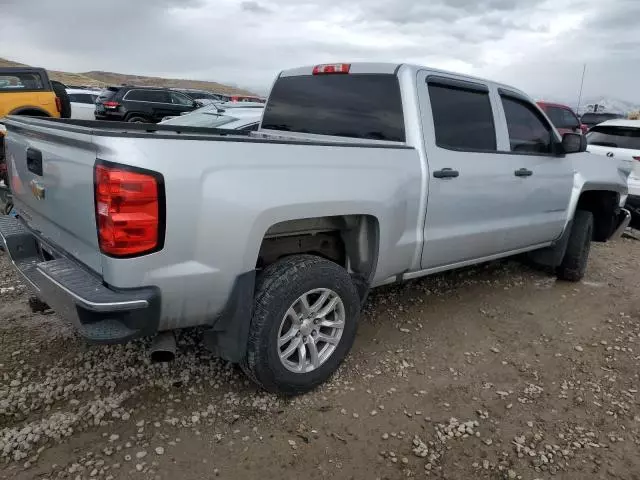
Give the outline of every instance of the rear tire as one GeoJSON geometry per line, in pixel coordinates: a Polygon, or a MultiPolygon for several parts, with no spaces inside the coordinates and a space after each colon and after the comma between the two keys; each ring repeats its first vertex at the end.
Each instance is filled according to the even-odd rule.
{"type": "Polygon", "coordinates": [[[60,111],[61,118],[71,118],[71,105],[69,97],[66,91],[65,85],[59,82],[51,80],[52,88],[55,94],[59,98],[61,105],[61,113],[60,111]]]}
{"type": "Polygon", "coordinates": [[[150,123],[148,119],[143,116],[135,114],[127,118],[127,122],[132,123],[150,123]]]}
{"type": "Polygon", "coordinates": [[[360,300],[356,289],[347,271],[334,262],[312,255],[293,255],[268,266],[259,277],[254,298],[254,311],[250,327],[246,356],[241,366],[250,378],[267,391],[288,395],[300,394],[311,390],[328,379],[333,374],[350,351],[355,338],[360,307],[360,300]],[[335,305],[328,314],[322,315],[330,306],[335,305]],[[288,332],[292,332],[290,339],[283,341],[288,332]],[[311,308],[305,309],[305,301],[311,308]],[[292,353],[287,356],[290,348],[292,353]]]}
{"type": "Polygon", "coordinates": [[[592,213],[584,210],[577,210],[574,216],[572,227],[565,254],[561,263],[556,272],[559,279],[574,282],[580,281],[584,276],[586,271],[591,242],[593,236],[594,222],[592,213]]]}

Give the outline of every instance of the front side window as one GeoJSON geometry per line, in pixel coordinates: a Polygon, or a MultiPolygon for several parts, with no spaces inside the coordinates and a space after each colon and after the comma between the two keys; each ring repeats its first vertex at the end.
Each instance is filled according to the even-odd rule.
{"type": "Polygon", "coordinates": [[[491,104],[488,91],[469,89],[462,87],[429,82],[428,87],[432,110],[435,131],[436,143],[439,147],[458,150],[477,151],[496,151],[496,135],[491,104]]]}
{"type": "Polygon", "coordinates": [[[552,130],[541,114],[533,105],[526,101],[509,96],[501,95],[502,102],[506,118],[509,136],[510,146],[511,151],[517,153],[549,154],[553,154],[553,135],[552,130]]]}
{"type": "Polygon", "coordinates": [[[193,106],[194,100],[183,94],[175,92],[170,92],[171,102],[171,103],[182,106],[193,106]]]}

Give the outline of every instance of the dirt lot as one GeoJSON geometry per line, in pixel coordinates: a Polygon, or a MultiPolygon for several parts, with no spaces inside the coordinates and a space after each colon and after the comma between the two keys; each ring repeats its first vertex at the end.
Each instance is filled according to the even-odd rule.
{"type": "Polygon", "coordinates": [[[639,241],[623,239],[611,244],[594,246],[587,279],[579,284],[562,283],[512,260],[375,291],[367,306],[352,355],[330,384],[297,399],[284,399],[258,392],[237,369],[212,358],[198,343],[197,331],[181,335],[179,358],[171,365],[149,364],[145,342],[106,347],[89,347],[53,314],[30,314],[26,290],[10,270],[6,256],[0,257],[0,479],[58,478],[87,479],[331,478],[348,479],[442,478],[535,479],[640,478],[640,382],[637,375],[640,356],[639,241]]]}

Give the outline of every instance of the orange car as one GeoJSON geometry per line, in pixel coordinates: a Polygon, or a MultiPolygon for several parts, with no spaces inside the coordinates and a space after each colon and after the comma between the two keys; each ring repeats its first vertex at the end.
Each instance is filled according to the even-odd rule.
{"type": "Polygon", "coordinates": [[[22,67],[12,67],[10,68],[0,68],[0,118],[9,115],[19,115],[42,116],[59,118],[63,109],[62,101],[55,91],[46,71],[40,68],[22,67]]]}

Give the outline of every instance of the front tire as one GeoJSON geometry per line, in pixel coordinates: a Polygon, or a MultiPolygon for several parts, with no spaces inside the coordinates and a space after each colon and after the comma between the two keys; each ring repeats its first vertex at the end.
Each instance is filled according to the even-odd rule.
{"type": "Polygon", "coordinates": [[[337,369],[352,347],[355,338],[360,307],[360,300],[356,289],[347,271],[334,262],[312,255],[295,255],[281,260],[267,267],[259,277],[254,300],[254,311],[250,328],[246,357],[241,366],[248,376],[267,391],[289,395],[300,394],[311,390],[328,379],[337,369]]]}
{"type": "Polygon", "coordinates": [[[565,254],[561,264],[557,269],[557,275],[559,279],[575,282],[580,281],[584,276],[586,271],[591,242],[593,236],[594,222],[592,213],[584,210],[577,210],[574,216],[572,227],[565,254]]]}

